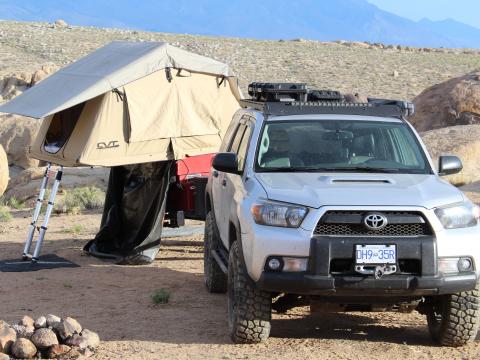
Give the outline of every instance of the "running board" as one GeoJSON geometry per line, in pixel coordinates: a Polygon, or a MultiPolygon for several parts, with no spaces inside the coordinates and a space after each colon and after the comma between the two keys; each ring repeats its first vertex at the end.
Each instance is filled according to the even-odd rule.
{"type": "Polygon", "coordinates": [[[218,250],[212,250],[212,255],[215,260],[223,272],[226,274],[228,273],[228,262],[224,259],[228,258],[228,253],[224,252],[226,251],[218,250]]]}

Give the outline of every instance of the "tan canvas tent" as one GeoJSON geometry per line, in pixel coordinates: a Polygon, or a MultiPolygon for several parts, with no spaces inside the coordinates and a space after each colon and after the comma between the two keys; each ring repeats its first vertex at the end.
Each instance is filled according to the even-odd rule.
{"type": "MultiPolygon", "coordinates": [[[[152,262],[158,250],[164,219],[169,210],[166,206],[171,177],[176,165],[174,160],[194,155],[216,152],[235,111],[239,108],[240,92],[235,78],[226,64],[176,48],[165,43],[141,42],[113,42],[59,71],[0,107],[0,112],[12,113],[44,119],[30,151],[32,157],[55,164],[66,166],[90,165],[111,167],[109,182],[100,230],[95,239],[86,245],[85,250],[94,255],[128,259],[128,263],[152,262]]],[[[42,189],[23,256],[27,256],[44,193],[42,189]]],[[[48,220],[61,176],[61,166],[52,189],[44,225],[48,220]]],[[[39,239],[43,239],[47,227],[43,226],[39,239]]],[[[37,257],[39,240],[33,258],[37,257]]]]}
{"type": "Polygon", "coordinates": [[[0,112],[14,113],[37,118],[44,118],[36,139],[30,150],[32,157],[65,166],[92,165],[111,166],[177,159],[185,156],[217,151],[223,135],[234,113],[239,107],[240,94],[236,80],[226,64],[176,48],[165,43],[137,42],[113,42],[59,71],[0,108],[0,112]]]}

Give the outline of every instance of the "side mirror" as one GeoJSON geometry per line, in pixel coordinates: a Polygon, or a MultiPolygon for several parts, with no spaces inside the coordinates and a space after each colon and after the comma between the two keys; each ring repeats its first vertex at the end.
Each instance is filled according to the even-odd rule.
{"type": "Polygon", "coordinates": [[[461,160],[456,156],[452,156],[448,155],[450,156],[440,156],[439,161],[438,173],[441,176],[449,175],[459,173],[463,168],[463,166],[461,160]]]}
{"type": "Polygon", "coordinates": [[[238,165],[238,161],[237,154],[228,152],[226,153],[217,153],[213,159],[212,166],[215,170],[228,173],[235,174],[239,174],[238,165]]]}

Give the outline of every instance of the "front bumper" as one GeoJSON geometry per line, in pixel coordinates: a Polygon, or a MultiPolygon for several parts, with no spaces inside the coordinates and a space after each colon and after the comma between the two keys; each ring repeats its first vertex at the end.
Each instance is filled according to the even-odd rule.
{"type": "Polygon", "coordinates": [[[350,296],[421,296],[457,293],[474,289],[477,282],[477,275],[473,271],[450,275],[442,275],[438,273],[436,239],[432,236],[427,236],[407,238],[345,238],[321,236],[311,238],[310,252],[307,271],[300,273],[291,273],[268,271],[264,270],[257,284],[260,288],[267,291],[311,295],[350,296]],[[400,272],[377,279],[372,276],[357,274],[352,269],[341,272],[335,272],[332,268],[332,261],[337,259],[350,260],[353,266],[354,249],[356,244],[397,244],[397,257],[399,261],[406,260],[418,262],[418,269],[417,273],[400,272]]]}

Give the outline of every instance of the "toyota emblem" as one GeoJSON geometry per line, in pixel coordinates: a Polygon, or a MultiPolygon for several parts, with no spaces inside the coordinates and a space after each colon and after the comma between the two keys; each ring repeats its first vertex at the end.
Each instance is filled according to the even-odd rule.
{"type": "Polygon", "coordinates": [[[370,213],[372,214],[368,214],[364,217],[363,222],[367,229],[372,230],[378,230],[382,229],[386,226],[388,222],[387,218],[383,215],[378,213],[370,213]]]}

